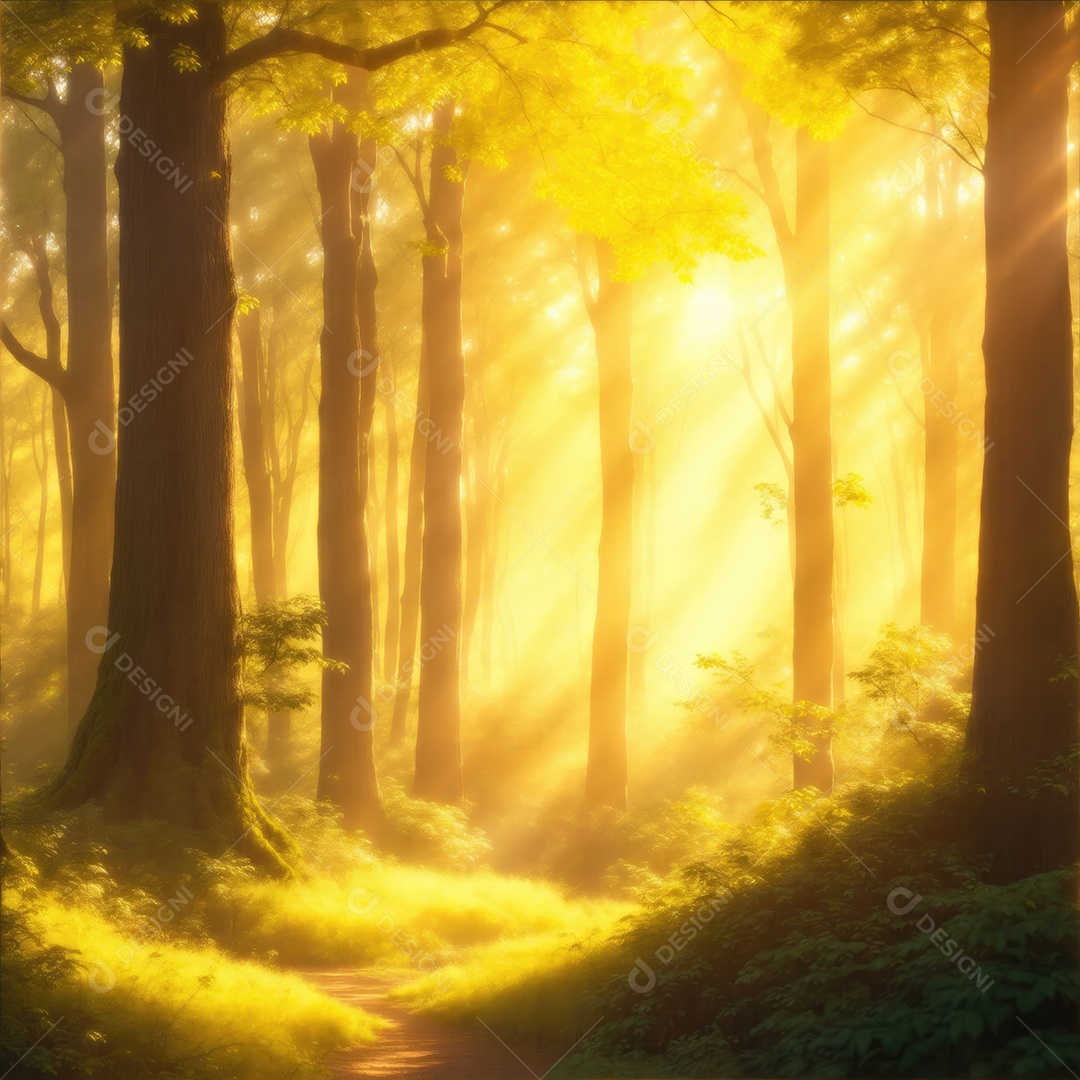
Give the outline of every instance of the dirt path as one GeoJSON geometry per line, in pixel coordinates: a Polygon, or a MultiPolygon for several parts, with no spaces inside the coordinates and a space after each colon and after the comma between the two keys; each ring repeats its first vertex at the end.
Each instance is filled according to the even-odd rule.
{"type": "Polygon", "coordinates": [[[408,978],[395,972],[372,973],[365,970],[300,971],[302,975],[328,995],[390,1021],[393,1026],[381,1032],[377,1042],[334,1053],[328,1060],[331,1080],[374,1080],[378,1078],[414,1078],[418,1080],[539,1080],[567,1049],[509,1038],[506,1045],[477,1019],[470,1024],[446,1024],[408,1012],[388,997],[390,991],[408,978]]]}

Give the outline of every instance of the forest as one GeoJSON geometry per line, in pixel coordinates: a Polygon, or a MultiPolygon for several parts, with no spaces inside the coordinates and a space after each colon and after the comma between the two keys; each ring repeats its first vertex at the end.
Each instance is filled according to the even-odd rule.
{"type": "Polygon", "coordinates": [[[224,1080],[965,1077],[1080,1078],[1080,627],[1073,531],[1080,523],[1073,440],[1080,275],[1080,9],[1057,0],[0,0],[0,1080],[224,1080]]]}

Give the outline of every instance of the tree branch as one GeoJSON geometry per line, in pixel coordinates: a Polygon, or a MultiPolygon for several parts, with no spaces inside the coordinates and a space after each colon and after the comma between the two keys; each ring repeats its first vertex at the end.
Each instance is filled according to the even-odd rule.
{"type": "Polygon", "coordinates": [[[57,94],[52,84],[50,82],[48,94],[42,98],[38,98],[23,94],[15,90],[8,83],[1,83],[0,88],[0,96],[28,105],[38,108],[47,113],[59,127],[64,107],[57,94]]]}
{"type": "Polygon", "coordinates": [[[45,381],[63,397],[66,374],[60,366],[34,353],[23,345],[15,336],[8,326],[6,320],[0,319],[0,340],[18,363],[45,381]]]}
{"type": "Polygon", "coordinates": [[[743,92],[744,73],[734,59],[724,55],[732,85],[739,98],[749,133],[755,162],[761,185],[760,193],[768,212],[785,261],[789,258],[786,253],[794,249],[795,237],[784,203],[782,192],[773,161],[773,151],[769,128],[769,118],[765,110],[745,96],[743,92]]]}
{"type": "Polygon", "coordinates": [[[489,25],[488,17],[511,1],[497,0],[490,7],[483,9],[475,20],[459,28],[442,27],[425,29],[386,44],[359,49],[307,32],[279,26],[229,52],[215,67],[214,82],[219,82],[247,67],[273,57],[298,53],[317,55],[343,65],[373,71],[415,53],[437,49],[466,39],[478,30],[489,25]]]}

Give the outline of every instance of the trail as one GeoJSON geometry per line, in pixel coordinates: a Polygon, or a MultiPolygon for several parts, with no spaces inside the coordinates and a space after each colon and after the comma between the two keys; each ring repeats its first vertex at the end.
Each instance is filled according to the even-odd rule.
{"type": "Polygon", "coordinates": [[[470,1023],[448,1024],[409,1012],[388,997],[391,991],[410,977],[399,972],[381,971],[375,974],[365,970],[320,970],[299,972],[326,994],[388,1021],[393,1025],[380,1033],[377,1041],[333,1053],[327,1060],[330,1080],[370,1080],[406,1077],[417,1080],[541,1080],[568,1048],[513,1038],[502,1041],[477,1018],[470,1023]]]}

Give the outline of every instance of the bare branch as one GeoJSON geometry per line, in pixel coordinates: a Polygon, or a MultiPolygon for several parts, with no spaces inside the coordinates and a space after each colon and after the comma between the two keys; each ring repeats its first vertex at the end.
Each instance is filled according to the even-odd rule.
{"type": "Polygon", "coordinates": [[[63,395],[66,374],[58,364],[54,365],[49,360],[34,353],[20,342],[10,329],[5,320],[0,319],[0,340],[18,363],[45,381],[59,393],[63,395]]]}

